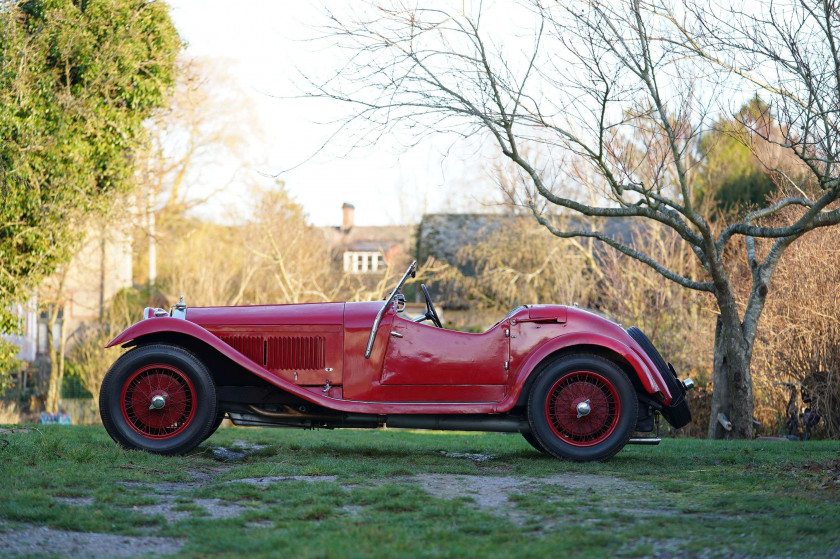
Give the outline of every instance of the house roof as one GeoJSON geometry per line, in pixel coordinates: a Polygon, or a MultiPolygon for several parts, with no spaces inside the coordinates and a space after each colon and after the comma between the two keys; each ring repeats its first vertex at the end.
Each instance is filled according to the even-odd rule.
{"type": "Polygon", "coordinates": [[[340,227],[327,227],[321,228],[327,237],[330,249],[340,252],[351,250],[370,251],[387,250],[395,246],[401,246],[406,252],[410,252],[412,238],[416,226],[405,225],[403,226],[353,226],[348,230],[344,230],[340,227]]]}
{"type": "MultiPolygon", "coordinates": [[[[465,276],[476,275],[475,262],[468,258],[459,258],[458,253],[463,247],[482,243],[501,228],[508,227],[512,228],[516,219],[531,220],[536,226],[536,222],[529,216],[506,214],[426,214],[418,227],[416,252],[418,262],[424,262],[430,257],[446,261],[457,268],[465,276]]],[[[563,229],[568,230],[591,230],[593,223],[598,225],[599,229],[611,237],[625,244],[632,245],[634,234],[644,230],[646,224],[638,219],[618,218],[596,218],[597,221],[591,221],[584,217],[570,216],[563,221],[563,229]]],[[[466,301],[456,285],[437,282],[429,288],[433,296],[444,308],[461,308],[467,306],[466,301]]],[[[600,255],[602,250],[611,250],[599,242],[595,247],[600,255]]]]}
{"type": "MultiPolygon", "coordinates": [[[[516,219],[529,219],[525,216],[506,214],[456,214],[425,214],[418,228],[417,239],[417,250],[418,260],[422,262],[430,256],[440,259],[444,259],[454,264],[459,250],[464,246],[478,243],[501,227],[509,226],[516,219]]],[[[630,218],[597,218],[594,222],[585,217],[569,216],[564,223],[564,230],[580,229],[592,230],[592,223],[597,223],[603,232],[622,243],[632,244],[634,233],[644,230],[644,222],[630,218]]]]}

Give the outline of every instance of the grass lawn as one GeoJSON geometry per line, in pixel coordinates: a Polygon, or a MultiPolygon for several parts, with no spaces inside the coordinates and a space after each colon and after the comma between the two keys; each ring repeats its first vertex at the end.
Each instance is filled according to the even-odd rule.
{"type": "Polygon", "coordinates": [[[606,463],[580,464],[563,462],[538,454],[519,435],[383,431],[310,431],[223,428],[187,457],[163,457],[118,449],[101,427],[39,427],[26,432],[0,433],[0,556],[159,556],[171,553],[181,557],[503,557],[837,557],[840,553],[840,442],[736,442],[665,440],[657,447],[628,447],[606,463]]]}

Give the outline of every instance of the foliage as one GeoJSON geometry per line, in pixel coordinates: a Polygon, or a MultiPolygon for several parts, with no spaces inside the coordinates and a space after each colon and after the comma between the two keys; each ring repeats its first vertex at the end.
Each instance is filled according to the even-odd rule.
{"type": "Polygon", "coordinates": [[[0,397],[11,387],[13,375],[22,364],[22,363],[17,357],[19,349],[16,345],[0,337],[0,397]]]}
{"type": "Polygon", "coordinates": [[[729,214],[740,212],[749,207],[761,206],[777,188],[772,175],[764,166],[753,150],[756,144],[763,144],[762,139],[751,131],[760,125],[768,134],[773,125],[769,106],[757,96],[742,107],[733,118],[720,118],[698,142],[699,164],[697,185],[698,203],[702,203],[705,197],[711,198],[718,208],[729,214]]]}
{"type": "MultiPolygon", "coordinates": [[[[599,291],[601,309],[614,319],[627,327],[635,325],[645,332],[666,360],[672,363],[681,377],[689,377],[701,385],[711,381],[711,360],[714,332],[711,318],[714,314],[713,302],[705,294],[683,289],[672,282],[668,282],[649,267],[638,261],[626,259],[612,251],[603,253],[601,268],[604,278],[599,291]]],[[[694,273],[690,268],[698,266],[696,261],[681,250],[675,234],[667,228],[650,225],[644,230],[636,233],[632,244],[671,268],[687,275],[694,273]]]]}
{"type": "Polygon", "coordinates": [[[0,331],[10,331],[15,327],[8,309],[12,302],[24,300],[39,281],[68,259],[87,214],[96,211],[110,196],[130,188],[133,174],[132,156],[144,140],[144,120],[157,108],[164,105],[173,81],[174,62],[181,45],[164,3],[141,0],[94,0],[83,2],[64,0],[32,0],[5,3],[0,11],[0,138],[0,270],[0,331]]]}
{"type": "Polygon", "coordinates": [[[335,267],[325,233],[309,223],[303,209],[287,192],[281,182],[273,189],[253,189],[254,207],[249,216],[236,225],[221,225],[186,217],[164,222],[158,235],[161,255],[159,286],[169,300],[175,300],[183,292],[189,305],[271,304],[381,299],[399,271],[388,269],[384,275],[369,278],[362,275],[345,274],[335,267]]]}
{"type": "Polygon", "coordinates": [[[475,242],[467,243],[458,250],[453,262],[439,270],[435,275],[435,284],[443,285],[441,301],[452,306],[468,304],[471,308],[494,310],[506,312],[520,304],[589,302],[594,298],[594,289],[600,273],[590,245],[572,240],[560,242],[527,216],[500,216],[478,233],[475,242]]]}
{"type": "Polygon", "coordinates": [[[760,331],[754,352],[754,358],[757,364],[757,408],[764,412],[760,419],[770,425],[774,419],[783,425],[789,394],[787,387],[776,384],[782,382],[792,382],[812,397],[811,407],[817,409],[823,417],[817,427],[818,432],[832,438],[840,437],[840,335],[840,294],[837,289],[840,278],[840,242],[836,233],[831,231],[819,231],[797,241],[780,264],[767,303],[765,327],[760,331]]]}
{"type": "Polygon", "coordinates": [[[112,299],[99,322],[82,326],[73,336],[73,348],[67,357],[68,367],[79,380],[84,388],[92,395],[97,409],[100,388],[105,375],[117,356],[115,350],[105,349],[106,344],[120,332],[138,320],[141,316],[147,296],[135,289],[126,289],[121,291],[112,299]]]}

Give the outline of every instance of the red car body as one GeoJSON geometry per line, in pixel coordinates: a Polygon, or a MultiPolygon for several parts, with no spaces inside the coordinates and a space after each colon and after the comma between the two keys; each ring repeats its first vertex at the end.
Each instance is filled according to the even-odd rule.
{"type": "Polygon", "coordinates": [[[131,347],[112,368],[100,394],[103,421],[113,437],[124,446],[165,453],[183,453],[214,432],[221,417],[229,416],[235,424],[312,428],[397,426],[401,427],[522,432],[535,447],[559,457],[579,460],[604,459],[619,451],[635,431],[652,431],[654,413],[661,412],[677,428],[691,419],[684,397],[684,385],[666,368],[652,344],[647,348],[617,324],[584,310],[551,304],[518,307],[484,333],[467,333],[449,330],[403,318],[396,288],[388,302],[325,303],[230,307],[180,307],[167,314],[163,309],[147,309],[143,319],[120,334],[107,345],[131,347]],[[538,403],[530,402],[537,379],[547,375],[559,378],[538,403]],[[194,428],[189,441],[182,440],[201,408],[212,408],[206,429],[194,428]],[[192,371],[191,357],[206,369],[211,387],[200,389],[209,380],[192,371]],[[635,402],[630,402],[622,380],[610,366],[629,380],[635,402]],[[572,373],[556,371],[576,360],[572,373]],[[548,430],[537,431],[537,424],[548,418],[548,430]],[[169,353],[183,351],[186,362],[169,353]],[[127,355],[143,353],[125,363],[127,355]],[[190,402],[176,405],[176,398],[190,402]],[[368,358],[365,348],[372,339],[368,358]]]}

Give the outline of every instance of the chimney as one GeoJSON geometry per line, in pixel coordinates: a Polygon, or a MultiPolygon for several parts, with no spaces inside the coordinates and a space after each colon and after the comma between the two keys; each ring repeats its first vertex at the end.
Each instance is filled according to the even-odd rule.
{"type": "Polygon", "coordinates": [[[346,233],[350,231],[354,225],[354,214],[355,208],[352,204],[345,202],[342,206],[343,217],[342,224],[342,231],[346,233]]]}

